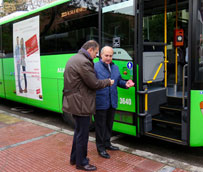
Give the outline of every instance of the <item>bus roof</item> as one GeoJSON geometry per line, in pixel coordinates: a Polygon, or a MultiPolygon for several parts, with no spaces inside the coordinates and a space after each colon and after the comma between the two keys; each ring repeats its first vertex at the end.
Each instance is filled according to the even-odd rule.
{"type": "Polygon", "coordinates": [[[9,15],[7,19],[6,17],[8,16],[5,16],[5,19],[4,16],[1,20],[0,18],[0,25],[16,20],[26,16],[29,16],[30,15],[41,11],[55,6],[69,1],[71,0],[58,0],[56,1],[55,1],[51,3],[36,9],[28,12],[23,13],[16,15],[18,13],[14,14],[11,14],[11,16],[9,15]]]}
{"type": "Polygon", "coordinates": [[[1,18],[0,19],[0,23],[3,23],[1,22],[6,21],[10,19],[14,18],[23,14],[27,13],[27,11],[17,11],[1,18]]]}

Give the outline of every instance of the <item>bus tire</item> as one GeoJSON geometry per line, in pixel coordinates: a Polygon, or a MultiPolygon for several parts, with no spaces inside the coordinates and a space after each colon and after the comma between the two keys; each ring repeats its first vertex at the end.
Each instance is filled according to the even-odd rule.
{"type": "Polygon", "coordinates": [[[62,116],[64,121],[73,129],[75,128],[75,121],[72,115],[73,114],[70,114],[63,112],[62,116]]]}
{"type": "MultiPolygon", "coordinates": [[[[63,112],[62,116],[64,121],[73,129],[75,128],[75,121],[72,115],[73,114],[70,114],[63,112]]],[[[95,129],[95,125],[94,121],[91,120],[90,122],[89,131],[94,131],[95,129]]]]}
{"type": "Polygon", "coordinates": [[[95,131],[95,124],[92,120],[90,123],[89,130],[91,132],[95,131]]]}

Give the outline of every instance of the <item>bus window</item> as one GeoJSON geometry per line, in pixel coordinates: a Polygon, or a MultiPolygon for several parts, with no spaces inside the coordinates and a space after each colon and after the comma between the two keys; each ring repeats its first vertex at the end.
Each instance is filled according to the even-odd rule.
{"type": "Polygon", "coordinates": [[[5,57],[12,57],[13,55],[13,44],[12,46],[13,40],[12,27],[12,23],[8,23],[10,24],[6,24],[2,26],[2,42],[4,43],[2,48],[5,55],[5,57]]]}
{"type": "Polygon", "coordinates": [[[56,16],[57,20],[55,24],[56,24],[56,32],[57,48],[57,52],[59,53],[63,53],[67,52],[69,53],[73,52],[77,52],[84,43],[88,40],[93,39],[97,41],[98,41],[98,7],[96,1],[95,1],[91,3],[78,2],[70,1],[71,2],[66,4],[68,5],[59,5],[57,8],[57,12],[56,16]]]}
{"type": "Polygon", "coordinates": [[[40,53],[44,55],[45,54],[51,54],[56,52],[56,47],[55,30],[55,8],[50,8],[52,9],[46,9],[48,10],[39,13],[40,17],[40,47],[41,51],[40,53]]]}

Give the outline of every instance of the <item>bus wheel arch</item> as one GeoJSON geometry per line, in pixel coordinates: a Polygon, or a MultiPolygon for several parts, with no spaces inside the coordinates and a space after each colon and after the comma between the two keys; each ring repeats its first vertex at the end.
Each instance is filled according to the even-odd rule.
{"type": "MultiPolygon", "coordinates": [[[[75,121],[72,114],[71,114],[64,112],[62,113],[62,117],[65,123],[67,123],[73,130],[75,127],[75,121]]],[[[94,131],[95,130],[94,121],[92,120],[91,119],[89,129],[90,131],[94,131]]]]}
{"type": "Polygon", "coordinates": [[[65,123],[67,123],[70,127],[74,129],[75,127],[75,121],[72,114],[71,114],[64,112],[62,113],[62,117],[65,123]]]}

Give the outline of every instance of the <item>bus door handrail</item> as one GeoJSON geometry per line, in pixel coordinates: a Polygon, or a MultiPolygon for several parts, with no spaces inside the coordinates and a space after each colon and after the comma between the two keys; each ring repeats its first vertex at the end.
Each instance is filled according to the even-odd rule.
{"type": "Polygon", "coordinates": [[[147,81],[147,84],[149,84],[153,82],[157,77],[162,67],[164,62],[161,62],[159,65],[159,66],[156,71],[152,80],[151,81],[147,81]]]}
{"type": "Polygon", "coordinates": [[[185,92],[185,86],[186,88],[185,84],[185,80],[189,78],[188,77],[186,74],[186,69],[188,66],[188,64],[185,64],[183,67],[183,81],[182,94],[182,105],[184,110],[185,106],[185,97],[186,99],[185,92]]]}
{"type": "MultiPolygon", "coordinates": [[[[146,84],[144,87],[144,91],[138,91],[138,94],[144,95],[144,103],[145,101],[144,109],[144,113],[137,114],[141,117],[145,117],[148,113],[148,87],[146,84]]],[[[164,62],[161,62],[159,65],[159,66],[156,71],[154,75],[152,80],[151,81],[147,81],[147,84],[150,84],[155,80],[159,73],[161,68],[162,68],[164,62]]]]}

